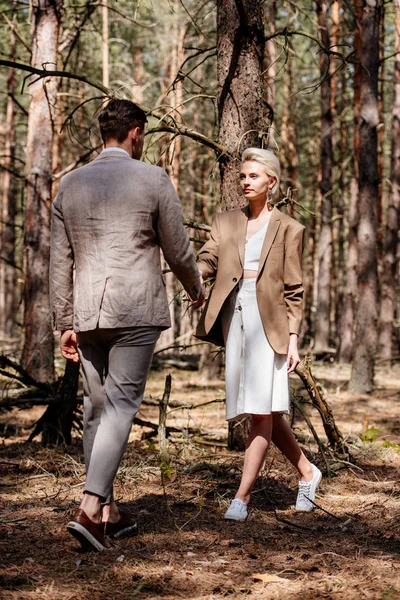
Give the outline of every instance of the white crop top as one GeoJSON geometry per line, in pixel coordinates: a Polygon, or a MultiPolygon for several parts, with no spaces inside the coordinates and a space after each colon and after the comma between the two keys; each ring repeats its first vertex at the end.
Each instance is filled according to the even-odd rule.
{"type": "Polygon", "coordinates": [[[258,271],[259,262],[260,260],[261,252],[265,237],[268,225],[268,222],[264,226],[248,239],[246,238],[244,261],[244,265],[243,266],[244,270],[258,271]]]}

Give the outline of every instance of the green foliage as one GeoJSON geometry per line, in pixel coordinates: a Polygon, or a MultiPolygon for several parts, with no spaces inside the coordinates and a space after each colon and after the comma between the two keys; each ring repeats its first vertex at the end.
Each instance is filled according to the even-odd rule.
{"type": "Polygon", "coordinates": [[[373,442],[377,440],[381,433],[381,430],[372,426],[373,427],[369,427],[361,436],[361,439],[365,442],[373,442]]]}

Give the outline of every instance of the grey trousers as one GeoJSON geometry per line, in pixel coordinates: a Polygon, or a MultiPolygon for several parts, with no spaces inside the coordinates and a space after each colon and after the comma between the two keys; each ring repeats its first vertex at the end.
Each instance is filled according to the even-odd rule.
{"type": "Polygon", "coordinates": [[[78,333],[78,349],[82,364],[84,393],[84,418],[83,441],[86,471],[86,482],[84,491],[98,495],[105,504],[113,501],[113,482],[126,447],[133,420],[142,402],[147,376],[149,371],[156,342],[160,334],[159,327],[144,326],[139,327],[112,329],[99,329],[78,333]]]}

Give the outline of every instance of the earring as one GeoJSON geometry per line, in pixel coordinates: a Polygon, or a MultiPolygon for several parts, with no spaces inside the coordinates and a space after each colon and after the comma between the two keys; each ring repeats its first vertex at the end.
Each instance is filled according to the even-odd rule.
{"type": "Polygon", "coordinates": [[[267,201],[268,209],[270,209],[272,208],[272,204],[274,197],[273,193],[271,188],[269,188],[267,194],[267,201]]]}

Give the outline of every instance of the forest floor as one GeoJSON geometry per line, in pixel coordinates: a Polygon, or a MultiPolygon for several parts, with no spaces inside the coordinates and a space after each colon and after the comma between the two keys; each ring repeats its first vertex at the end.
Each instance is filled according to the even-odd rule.
{"type": "MultiPolygon", "coordinates": [[[[195,430],[191,435],[175,433],[170,440],[171,466],[160,465],[157,438],[142,440],[142,429],[135,425],[117,480],[116,494],[125,510],[138,517],[140,536],[112,543],[113,548],[102,553],[83,552],[64,528],[77,506],[83,486],[84,472],[80,438],[67,451],[41,447],[39,443],[26,444],[29,429],[44,409],[16,410],[1,414],[0,463],[0,599],[5,600],[126,600],[190,599],[217,600],[224,598],[305,600],[400,599],[400,368],[377,370],[376,389],[370,396],[354,396],[346,391],[350,370],[345,366],[316,364],[313,368],[351,450],[350,464],[342,464],[331,479],[324,477],[316,501],[319,507],[310,513],[295,513],[294,506],[297,484],[296,472],[273,447],[253,493],[249,517],[246,523],[225,522],[222,517],[239,483],[243,455],[226,450],[227,429],[222,401],[191,409],[171,409],[167,424],[195,430]]],[[[198,373],[170,370],[151,373],[146,394],[158,399],[162,394],[166,372],[173,374],[171,400],[197,404],[224,397],[223,381],[202,383],[198,373]]],[[[304,450],[311,459],[324,467],[303,420],[296,416],[295,431],[300,432],[304,450]]],[[[158,422],[158,407],[143,406],[140,418],[158,422]]],[[[306,407],[319,433],[323,435],[320,419],[313,408],[306,407]]],[[[295,375],[291,385],[300,390],[302,385],[295,375]]]]}

